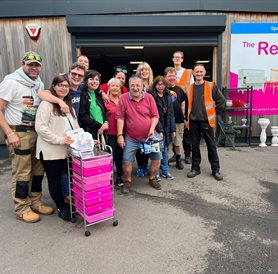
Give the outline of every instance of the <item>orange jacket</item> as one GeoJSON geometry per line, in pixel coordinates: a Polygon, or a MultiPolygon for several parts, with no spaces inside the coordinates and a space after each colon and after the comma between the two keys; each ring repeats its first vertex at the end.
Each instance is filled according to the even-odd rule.
{"type": "Polygon", "coordinates": [[[190,87],[190,81],[192,77],[192,69],[184,69],[184,71],[180,79],[180,81],[178,81],[176,80],[175,84],[183,89],[185,93],[187,93],[190,87]]]}
{"type": "MultiPolygon", "coordinates": [[[[215,127],[216,113],[215,103],[212,97],[212,91],[215,83],[206,81],[204,83],[204,96],[205,106],[209,124],[211,127],[215,127]]],[[[191,110],[192,110],[193,100],[194,84],[191,84],[190,87],[189,93],[187,93],[188,97],[188,121],[189,121],[191,110]]]]}

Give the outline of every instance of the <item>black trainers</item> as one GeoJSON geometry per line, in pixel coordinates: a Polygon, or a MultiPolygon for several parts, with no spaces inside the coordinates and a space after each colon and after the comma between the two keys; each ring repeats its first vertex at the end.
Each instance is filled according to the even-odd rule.
{"type": "Polygon", "coordinates": [[[184,169],[184,167],[181,161],[181,159],[180,159],[176,161],[176,168],[180,170],[184,169]]]}
{"type": "Polygon", "coordinates": [[[189,173],[188,171],[187,177],[189,178],[193,178],[201,173],[200,170],[196,170],[192,169],[189,173]]]}
{"type": "Polygon", "coordinates": [[[223,176],[217,171],[215,172],[212,173],[212,174],[214,178],[218,181],[222,181],[223,180],[223,176]]]}
{"type": "Polygon", "coordinates": [[[58,209],[58,216],[65,221],[71,221],[71,218],[70,209],[61,209],[63,210],[58,209]]]}
{"type": "Polygon", "coordinates": [[[192,159],[189,157],[185,157],[185,164],[192,164],[192,159]]]}
{"type": "Polygon", "coordinates": [[[165,178],[169,180],[174,180],[174,177],[171,173],[167,172],[169,173],[164,173],[166,174],[162,173],[162,177],[165,178]]]}

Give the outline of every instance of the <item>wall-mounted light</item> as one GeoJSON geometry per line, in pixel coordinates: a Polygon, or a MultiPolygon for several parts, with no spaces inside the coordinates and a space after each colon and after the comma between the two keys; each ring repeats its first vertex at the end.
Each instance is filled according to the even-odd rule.
{"type": "Polygon", "coordinates": [[[209,60],[199,60],[194,63],[209,63],[211,61],[209,60]]]}
{"type": "Polygon", "coordinates": [[[130,64],[134,64],[132,65],[137,64],[135,65],[141,64],[144,62],[142,61],[130,61],[130,64]]]}
{"type": "Polygon", "coordinates": [[[124,46],[124,49],[135,50],[143,50],[144,48],[144,46],[124,46]]]}

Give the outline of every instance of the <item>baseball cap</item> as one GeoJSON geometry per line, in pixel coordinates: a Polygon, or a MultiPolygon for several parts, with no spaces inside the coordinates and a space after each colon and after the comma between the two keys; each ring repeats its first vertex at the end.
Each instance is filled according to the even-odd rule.
{"type": "Polygon", "coordinates": [[[34,63],[35,62],[41,65],[42,63],[42,58],[38,53],[31,51],[25,53],[22,59],[22,63],[23,62],[26,64],[34,63]]]}

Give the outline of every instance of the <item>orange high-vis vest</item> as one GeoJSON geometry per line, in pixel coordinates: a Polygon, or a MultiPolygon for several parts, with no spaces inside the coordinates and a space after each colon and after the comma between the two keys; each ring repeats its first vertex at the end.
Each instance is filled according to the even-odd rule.
{"type": "Polygon", "coordinates": [[[192,77],[193,73],[192,75],[192,69],[184,69],[183,73],[180,79],[180,81],[178,81],[176,80],[175,84],[183,89],[183,90],[186,94],[189,90],[190,88],[190,81],[192,77]]]}
{"type": "MultiPolygon", "coordinates": [[[[204,98],[205,106],[209,124],[211,127],[215,127],[216,113],[215,103],[212,97],[212,92],[214,85],[214,83],[212,82],[204,81],[204,98]]],[[[189,93],[187,93],[188,97],[188,121],[189,121],[191,110],[192,110],[193,100],[194,84],[191,84],[190,86],[189,93]]]]}

